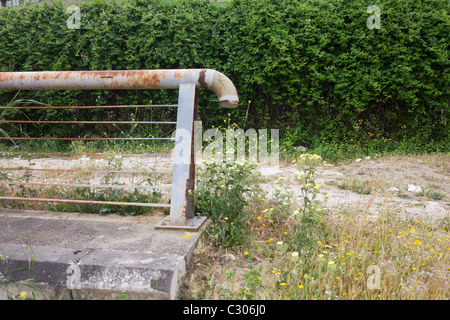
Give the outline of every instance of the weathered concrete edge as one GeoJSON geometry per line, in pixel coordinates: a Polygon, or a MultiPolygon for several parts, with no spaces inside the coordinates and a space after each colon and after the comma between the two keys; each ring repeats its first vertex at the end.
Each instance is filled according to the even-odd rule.
{"type": "Polygon", "coordinates": [[[7,294],[9,298],[25,288],[31,298],[31,290],[40,299],[115,299],[118,294],[125,292],[130,299],[176,299],[179,293],[183,277],[186,273],[187,260],[190,260],[189,253],[187,257],[171,254],[85,249],[77,250],[46,246],[26,246],[6,244],[0,244],[0,251],[1,260],[0,269],[0,278],[8,283],[7,294]]]}

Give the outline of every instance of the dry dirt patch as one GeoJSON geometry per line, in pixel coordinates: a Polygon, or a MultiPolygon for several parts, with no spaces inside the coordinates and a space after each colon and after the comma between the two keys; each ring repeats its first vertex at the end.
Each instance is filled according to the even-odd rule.
{"type": "MultiPolygon", "coordinates": [[[[322,200],[328,198],[324,205],[331,211],[350,209],[363,210],[376,217],[383,210],[392,210],[397,213],[407,213],[425,217],[441,219],[450,213],[449,185],[450,169],[449,164],[450,156],[446,155],[426,155],[428,156],[404,157],[393,156],[376,158],[363,158],[358,161],[353,161],[331,167],[325,170],[317,169],[320,174],[316,181],[320,186],[321,193],[317,199],[322,200]],[[410,185],[421,188],[421,192],[407,191],[410,185]]],[[[299,202],[300,186],[295,177],[301,172],[292,164],[282,164],[275,175],[268,166],[260,168],[261,173],[266,175],[270,181],[262,186],[270,195],[276,186],[274,181],[281,176],[286,178],[286,186],[292,190],[299,202]]]]}

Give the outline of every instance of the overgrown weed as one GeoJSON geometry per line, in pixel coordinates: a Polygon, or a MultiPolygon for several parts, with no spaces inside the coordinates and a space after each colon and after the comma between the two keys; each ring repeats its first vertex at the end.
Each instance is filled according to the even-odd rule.
{"type": "MultiPolygon", "coordinates": [[[[344,300],[435,299],[446,300],[450,298],[450,238],[449,217],[439,221],[425,219],[396,213],[386,207],[375,221],[370,216],[369,210],[335,209],[326,208],[326,202],[318,202],[315,196],[321,187],[315,183],[319,168],[323,168],[323,160],[320,156],[306,155],[296,160],[301,173],[299,177],[304,201],[296,204],[289,196],[289,188],[284,183],[284,179],[278,179],[279,189],[271,199],[260,190],[247,204],[246,223],[242,224],[246,231],[239,245],[229,248],[210,241],[207,236],[202,239],[202,250],[195,255],[194,266],[186,280],[181,298],[210,299],[301,299],[344,300]],[[218,260],[225,250],[238,258],[233,265],[220,264],[218,260]]],[[[220,213],[226,216],[225,209],[220,213]]]]}

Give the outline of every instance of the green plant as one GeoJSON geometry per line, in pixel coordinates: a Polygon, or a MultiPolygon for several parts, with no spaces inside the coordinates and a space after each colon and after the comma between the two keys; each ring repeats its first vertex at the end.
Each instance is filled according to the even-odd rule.
{"type": "Polygon", "coordinates": [[[295,236],[293,244],[297,251],[302,251],[306,254],[324,238],[325,234],[325,222],[323,218],[327,210],[322,208],[316,200],[316,196],[320,191],[320,185],[314,182],[318,175],[318,168],[326,168],[330,166],[322,157],[316,154],[301,154],[296,163],[297,167],[301,173],[296,177],[300,180],[302,185],[301,190],[303,199],[303,203],[297,204],[299,208],[294,211],[297,223],[294,228],[295,230],[295,236]]]}
{"type": "MultiPolygon", "coordinates": [[[[34,277],[34,268],[35,268],[33,256],[27,257],[27,251],[29,249],[34,255],[35,253],[30,243],[22,248],[24,256],[28,259],[28,268],[24,267],[15,269],[12,269],[8,266],[10,258],[14,257],[14,255],[10,256],[0,255],[0,288],[5,291],[9,298],[13,300],[23,300],[27,299],[27,291],[30,292],[30,296],[28,299],[36,300],[36,293],[43,299],[47,299],[45,295],[44,290],[42,290],[41,285],[34,277]],[[15,284],[14,272],[28,269],[30,277],[15,284]],[[10,284],[13,284],[12,288],[14,289],[10,290],[10,284]],[[19,288],[20,293],[16,293],[19,288]]],[[[1,247],[0,251],[3,251],[1,247]]]]}
{"type": "Polygon", "coordinates": [[[115,298],[118,300],[131,300],[131,298],[129,296],[127,291],[122,291],[121,293],[117,294],[115,298]]]}
{"type": "Polygon", "coordinates": [[[437,192],[431,192],[429,195],[430,198],[434,200],[443,200],[441,199],[445,196],[441,193],[437,192]]]}
{"type": "Polygon", "coordinates": [[[371,194],[373,190],[369,183],[365,181],[361,181],[357,178],[354,178],[350,184],[347,180],[341,181],[343,182],[339,184],[336,186],[340,189],[346,190],[350,190],[356,193],[361,194],[367,195],[371,194]]]}
{"type": "Polygon", "coordinates": [[[242,163],[226,164],[212,162],[204,164],[197,174],[197,187],[193,192],[196,213],[208,216],[212,220],[213,224],[206,231],[208,238],[217,244],[233,247],[242,244],[248,234],[247,223],[249,211],[247,207],[248,201],[257,190],[257,183],[261,181],[259,175],[255,174],[256,164],[251,164],[246,161],[242,163]]]}

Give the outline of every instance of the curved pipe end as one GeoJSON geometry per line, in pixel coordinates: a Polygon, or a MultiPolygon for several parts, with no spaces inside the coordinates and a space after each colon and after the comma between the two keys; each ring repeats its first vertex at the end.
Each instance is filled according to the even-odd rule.
{"type": "Polygon", "coordinates": [[[201,87],[207,88],[213,91],[218,95],[219,101],[220,106],[227,108],[235,108],[239,106],[239,100],[237,91],[233,83],[228,77],[221,73],[217,71],[209,69],[202,69],[200,72],[199,81],[198,81],[201,87]]]}
{"type": "Polygon", "coordinates": [[[221,106],[225,108],[237,108],[239,106],[239,102],[237,98],[236,100],[219,100],[220,107],[221,106]]]}

